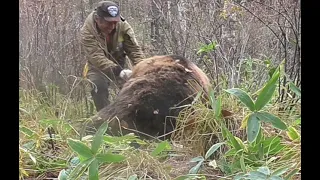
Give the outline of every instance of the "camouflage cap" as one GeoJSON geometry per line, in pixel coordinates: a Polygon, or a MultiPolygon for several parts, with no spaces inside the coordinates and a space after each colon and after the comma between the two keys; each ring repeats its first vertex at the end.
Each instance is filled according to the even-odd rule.
{"type": "Polygon", "coordinates": [[[104,18],[107,21],[120,21],[120,10],[119,6],[115,3],[111,1],[102,1],[100,2],[99,2],[96,8],[97,15],[104,18]]]}

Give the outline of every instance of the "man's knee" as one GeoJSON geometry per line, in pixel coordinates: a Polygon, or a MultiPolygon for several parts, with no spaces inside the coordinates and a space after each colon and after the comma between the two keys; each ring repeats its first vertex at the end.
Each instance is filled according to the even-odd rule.
{"type": "Polygon", "coordinates": [[[101,77],[101,75],[97,74],[92,74],[88,76],[88,80],[89,79],[91,84],[92,90],[93,91],[96,93],[103,93],[103,92],[107,93],[109,87],[109,83],[106,78],[101,77]]]}

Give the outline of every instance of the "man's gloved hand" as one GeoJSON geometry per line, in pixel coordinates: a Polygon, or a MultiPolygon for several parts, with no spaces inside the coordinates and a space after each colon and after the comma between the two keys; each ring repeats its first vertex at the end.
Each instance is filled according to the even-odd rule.
{"type": "Polygon", "coordinates": [[[129,79],[132,73],[133,72],[129,69],[125,69],[121,71],[119,76],[124,80],[125,80],[129,79]]]}

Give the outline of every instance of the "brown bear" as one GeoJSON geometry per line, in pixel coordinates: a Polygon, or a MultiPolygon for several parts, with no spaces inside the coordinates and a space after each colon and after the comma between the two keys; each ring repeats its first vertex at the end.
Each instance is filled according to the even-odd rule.
{"type": "Polygon", "coordinates": [[[174,130],[176,124],[175,120],[184,105],[190,104],[199,91],[203,90],[206,95],[211,85],[209,79],[204,72],[200,69],[191,61],[183,57],[176,55],[164,55],[162,56],[154,56],[146,59],[139,63],[133,68],[131,77],[124,85],[113,102],[98,112],[93,121],[93,127],[98,128],[104,121],[109,121],[109,127],[111,127],[109,134],[117,135],[120,133],[123,135],[132,132],[145,138],[161,136],[164,139],[170,137],[170,132],[174,130]]]}

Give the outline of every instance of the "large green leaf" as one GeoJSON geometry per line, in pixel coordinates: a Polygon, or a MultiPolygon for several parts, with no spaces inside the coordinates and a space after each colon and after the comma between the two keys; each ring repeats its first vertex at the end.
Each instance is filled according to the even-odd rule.
{"type": "Polygon", "coordinates": [[[74,151],[81,156],[87,158],[91,158],[93,155],[90,149],[85,144],[78,140],[73,140],[75,139],[68,138],[68,144],[71,148],[74,151]]]}
{"type": "Polygon", "coordinates": [[[134,175],[129,176],[128,180],[138,180],[138,178],[137,174],[132,174],[134,175]]]}
{"type": "Polygon", "coordinates": [[[257,112],[256,114],[257,116],[261,121],[273,123],[271,124],[276,128],[283,130],[286,130],[287,129],[287,125],[283,122],[282,123],[281,119],[274,115],[270,114],[271,113],[260,111],[262,112],[257,112]]]}
{"type": "Polygon", "coordinates": [[[217,101],[216,102],[215,112],[215,116],[216,118],[220,117],[222,108],[221,107],[221,97],[218,97],[217,101]]]}
{"type": "Polygon", "coordinates": [[[254,113],[250,115],[248,119],[248,122],[247,131],[248,140],[251,144],[251,142],[255,141],[256,137],[257,137],[260,130],[261,123],[260,122],[256,115],[256,113],[254,113]]]}
{"type": "Polygon", "coordinates": [[[58,180],[68,180],[68,175],[66,173],[65,169],[64,169],[60,171],[58,176],[58,180]]]}
{"type": "Polygon", "coordinates": [[[231,88],[233,89],[224,90],[227,92],[235,96],[240,99],[241,102],[245,105],[252,111],[256,110],[254,108],[254,103],[251,97],[244,91],[238,88],[231,88]]]}
{"type": "Polygon", "coordinates": [[[197,162],[204,161],[204,158],[202,156],[198,156],[193,158],[189,161],[192,162],[197,162]]]}
{"type": "Polygon", "coordinates": [[[276,83],[280,75],[280,73],[278,69],[277,70],[273,75],[272,77],[267,83],[261,91],[258,96],[255,102],[255,110],[258,111],[260,110],[271,100],[272,96],[273,95],[276,88],[276,83]]]}
{"type": "Polygon", "coordinates": [[[200,168],[203,163],[203,161],[199,161],[196,166],[192,167],[189,171],[189,174],[197,174],[200,168]]]}
{"type": "Polygon", "coordinates": [[[212,155],[218,148],[220,148],[221,145],[226,144],[223,142],[219,143],[217,143],[211,146],[209,150],[207,151],[205,155],[205,159],[206,159],[212,155]]]}
{"type": "Polygon", "coordinates": [[[211,101],[209,101],[212,108],[215,109],[216,105],[216,103],[214,91],[212,87],[210,87],[209,90],[209,100],[211,101]]]}
{"type": "Polygon", "coordinates": [[[267,175],[264,174],[264,173],[257,171],[252,171],[251,173],[250,171],[248,178],[252,179],[250,180],[255,180],[253,179],[258,180],[267,180],[267,175]]]}
{"type": "Polygon", "coordinates": [[[301,97],[301,90],[292,82],[289,83],[289,88],[297,95],[300,97],[301,97]]]}
{"type": "Polygon", "coordinates": [[[230,141],[231,141],[232,146],[238,151],[242,149],[241,145],[239,143],[236,139],[231,133],[225,126],[224,124],[222,130],[225,135],[226,138],[230,141]]]}
{"type": "Polygon", "coordinates": [[[96,157],[96,158],[99,162],[108,163],[117,163],[123,161],[125,158],[126,160],[126,157],[122,155],[118,154],[106,153],[104,154],[98,154],[96,157]]]}
{"type": "Polygon", "coordinates": [[[20,126],[19,129],[19,131],[26,135],[30,138],[36,134],[36,132],[24,126],[20,126]]]}
{"type": "Polygon", "coordinates": [[[166,141],[162,141],[162,142],[158,144],[158,145],[151,153],[152,156],[155,156],[159,154],[163,151],[167,149],[171,149],[171,148],[170,144],[166,141]]]}
{"type": "Polygon", "coordinates": [[[104,122],[99,128],[95,135],[91,145],[92,153],[95,154],[96,154],[103,140],[103,135],[106,131],[108,127],[108,123],[106,122],[104,122]]]}
{"type": "Polygon", "coordinates": [[[80,163],[73,169],[69,175],[68,179],[79,179],[91,164],[95,159],[96,158],[91,157],[93,158],[88,158],[88,159],[80,163]]]}
{"type": "Polygon", "coordinates": [[[293,126],[289,127],[287,133],[288,137],[292,140],[299,140],[301,136],[300,135],[298,131],[293,127],[291,127],[293,126]]]}
{"type": "Polygon", "coordinates": [[[99,180],[98,175],[98,160],[96,159],[94,159],[91,163],[89,167],[89,180],[99,180]]]}
{"type": "Polygon", "coordinates": [[[270,171],[268,167],[264,166],[263,167],[259,167],[257,171],[262,173],[266,175],[270,175],[271,172],[270,171]]]}

